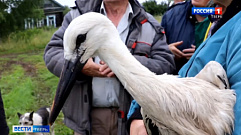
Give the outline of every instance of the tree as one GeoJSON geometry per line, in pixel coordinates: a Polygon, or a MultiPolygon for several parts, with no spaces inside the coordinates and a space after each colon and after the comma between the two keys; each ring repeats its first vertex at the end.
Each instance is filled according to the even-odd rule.
{"type": "Polygon", "coordinates": [[[167,3],[163,2],[161,4],[157,4],[156,0],[148,0],[150,1],[145,1],[143,4],[144,7],[147,12],[153,15],[160,15],[164,14],[168,7],[167,3]]]}
{"type": "Polygon", "coordinates": [[[64,9],[63,14],[66,15],[70,10],[71,9],[67,6],[64,6],[64,9]]]}
{"type": "Polygon", "coordinates": [[[0,28],[1,26],[0,33],[0,37],[6,36],[11,32],[21,30],[25,29],[24,28],[24,19],[29,18],[37,19],[38,18],[42,18],[44,14],[43,15],[43,10],[39,8],[43,5],[43,0],[1,0],[0,3],[0,28]]]}
{"type": "Polygon", "coordinates": [[[7,11],[3,11],[7,8],[7,6],[4,2],[0,1],[0,23],[3,22],[7,21],[6,20],[5,16],[6,12],[7,11]]]}

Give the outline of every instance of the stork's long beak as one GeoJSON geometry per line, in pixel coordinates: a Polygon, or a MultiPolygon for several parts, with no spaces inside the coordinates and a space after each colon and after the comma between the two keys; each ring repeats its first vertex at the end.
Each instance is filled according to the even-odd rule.
{"type": "Polygon", "coordinates": [[[64,104],[66,100],[69,95],[71,90],[73,87],[76,80],[77,75],[80,74],[80,73],[83,68],[85,64],[86,63],[80,63],[80,58],[77,58],[73,64],[71,61],[65,60],[64,67],[63,67],[61,75],[56,92],[56,93],[53,104],[51,109],[51,113],[49,119],[49,124],[52,125],[56,119],[64,104]]]}
{"type": "Polygon", "coordinates": [[[68,61],[70,60],[65,60],[62,70],[56,93],[51,109],[51,111],[49,119],[49,124],[52,125],[56,119],[63,106],[73,87],[76,80],[77,75],[80,74],[81,71],[86,63],[81,63],[80,60],[81,56],[77,56],[74,62],[68,61]]]}

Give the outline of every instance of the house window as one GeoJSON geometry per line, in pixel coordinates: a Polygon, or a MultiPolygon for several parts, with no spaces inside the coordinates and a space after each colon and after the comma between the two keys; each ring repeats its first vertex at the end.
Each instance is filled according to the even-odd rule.
{"type": "Polygon", "coordinates": [[[47,22],[47,26],[51,26],[56,27],[56,16],[54,15],[48,15],[47,17],[46,15],[47,22]]]}

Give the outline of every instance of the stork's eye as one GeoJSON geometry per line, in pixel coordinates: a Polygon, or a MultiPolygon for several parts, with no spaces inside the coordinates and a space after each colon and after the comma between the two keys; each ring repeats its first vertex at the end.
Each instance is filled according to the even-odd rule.
{"type": "Polygon", "coordinates": [[[76,49],[78,49],[81,43],[82,43],[86,40],[86,36],[87,32],[86,34],[81,34],[77,36],[76,43],[76,49]]]}
{"type": "Polygon", "coordinates": [[[19,122],[20,126],[22,123],[23,122],[19,122]]]}

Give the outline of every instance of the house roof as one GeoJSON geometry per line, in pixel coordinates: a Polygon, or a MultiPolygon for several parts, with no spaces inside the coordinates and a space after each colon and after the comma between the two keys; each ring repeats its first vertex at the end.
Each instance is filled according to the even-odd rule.
{"type": "Polygon", "coordinates": [[[45,14],[49,14],[59,12],[63,12],[64,10],[64,6],[63,6],[56,1],[54,0],[44,0],[44,5],[43,9],[44,7],[44,12],[45,14]]]}

